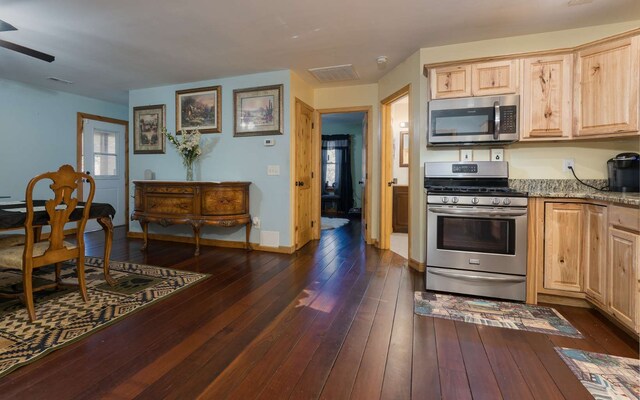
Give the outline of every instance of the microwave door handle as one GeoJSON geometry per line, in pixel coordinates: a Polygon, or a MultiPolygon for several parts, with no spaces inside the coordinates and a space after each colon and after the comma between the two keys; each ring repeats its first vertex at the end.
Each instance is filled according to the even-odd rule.
{"type": "Polygon", "coordinates": [[[500,105],[499,101],[495,101],[494,104],[494,129],[493,136],[494,140],[498,140],[499,138],[500,127],[501,123],[500,116],[500,105]]]}
{"type": "Polygon", "coordinates": [[[462,209],[454,209],[439,207],[430,207],[429,211],[440,214],[457,215],[475,216],[494,217],[504,217],[523,216],[527,214],[527,210],[511,210],[493,211],[489,211],[462,209]]]}

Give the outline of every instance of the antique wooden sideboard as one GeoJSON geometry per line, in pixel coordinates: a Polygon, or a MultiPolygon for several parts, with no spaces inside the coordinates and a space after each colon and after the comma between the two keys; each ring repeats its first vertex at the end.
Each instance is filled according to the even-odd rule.
{"type": "Polygon", "coordinates": [[[218,182],[160,181],[147,180],[133,182],[135,186],[135,204],[131,219],[138,220],[143,231],[144,244],[141,250],[146,250],[148,245],[148,223],[157,223],[165,227],[174,224],[190,224],[193,229],[196,247],[195,256],[199,255],[200,243],[200,230],[203,225],[230,227],[240,225],[245,225],[246,234],[245,249],[251,249],[249,239],[251,227],[251,218],[249,212],[249,187],[252,182],[218,182]]]}

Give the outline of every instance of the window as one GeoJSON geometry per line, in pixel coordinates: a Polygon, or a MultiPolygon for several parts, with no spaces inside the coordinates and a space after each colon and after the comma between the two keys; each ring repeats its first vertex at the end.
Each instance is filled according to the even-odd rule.
{"type": "Polygon", "coordinates": [[[336,177],[336,152],[335,148],[330,149],[326,150],[327,158],[325,161],[325,183],[327,187],[335,187],[336,177]]]}
{"type": "Polygon", "coordinates": [[[117,175],[116,134],[113,132],[94,130],[94,174],[97,176],[113,176],[117,175]]]}

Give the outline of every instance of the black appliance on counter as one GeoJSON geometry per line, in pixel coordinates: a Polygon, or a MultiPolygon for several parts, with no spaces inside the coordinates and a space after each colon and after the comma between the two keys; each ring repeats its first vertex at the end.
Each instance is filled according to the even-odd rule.
{"type": "Polygon", "coordinates": [[[607,161],[609,190],[616,192],[640,192],[640,155],[637,153],[622,153],[607,161]]]}

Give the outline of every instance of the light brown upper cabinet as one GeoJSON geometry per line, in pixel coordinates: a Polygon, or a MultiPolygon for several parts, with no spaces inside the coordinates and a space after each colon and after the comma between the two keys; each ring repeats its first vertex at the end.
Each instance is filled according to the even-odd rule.
{"type": "Polygon", "coordinates": [[[430,81],[432,99],[452,98],[474,96],[480,96],[516,93],[518,86],[518,61],[514,59],[449,66],[435,67],[430,70],[431,82],[430,81]]]}
{"type": "Polygon", "coordinates": [[[574,88],[574,108],[575,120],[574,135],[581,137],[600,135],[612,136],[638,132],[640,56],[638,44],[640,37],[634,36],[611,42],[585,47],[578,51],[576,57],[576,70],[574,88]]]}
{"type": "Polygon", "coordinates": [[[431,72],[431,82],[432,98],[435,99],[462,97],[471,96],[471,65],[462,65],[460,66],[434,68],[431,72]]]}
{"type": "Polygon", "coordinates": [[[559,138],[571,138],[572,104],[572,54],[527,58],[522,61],[522,92],[521,101],[522,105],[521,134],[521,140],[559,138]]]}
{"type": "Polygon", "coordinates": [[[517,92],[518,61],[514,60],[504,60],[471,64],[471,72],[472,96],[480,96],[506,94],[512,94],[517,92]]]}

